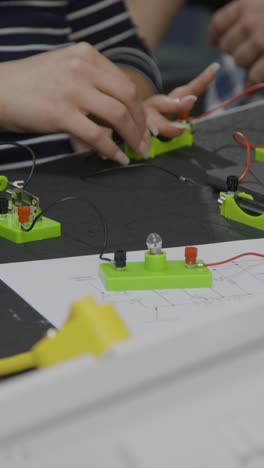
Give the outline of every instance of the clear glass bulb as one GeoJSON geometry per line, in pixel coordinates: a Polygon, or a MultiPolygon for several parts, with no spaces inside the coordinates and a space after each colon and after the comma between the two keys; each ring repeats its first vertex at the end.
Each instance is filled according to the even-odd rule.
{"type": "Polygon", "coordinates": [[[156,233],[152,233],[150,234],[149,234],[146,240],[146,244],[149,250],[149,253],[153,254],[157,254],[161,253],[162,245],[162,239],[160,235],[156,233]]]}

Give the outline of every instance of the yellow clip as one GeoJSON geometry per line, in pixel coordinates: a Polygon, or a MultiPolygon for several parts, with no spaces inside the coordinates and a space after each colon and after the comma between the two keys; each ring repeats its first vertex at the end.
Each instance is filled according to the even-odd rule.
{"type": "Polygon", "coordinates": [[[36,367],[47,367],[83,354],[90,354],[96,357],[99,357],[109,350],[116,343],[129,338],[129,333],[118,314],[110,304],[98,305],[91,297],[85,297],[73,305],[69,316],[64,326],[59,330],[42,339],[31,348],[28,352],[0,359],[0,376],[8,375],[36,367]]]}
{"type": "Polygon", "coordinates": [[[36,367],[46,367],[71,358],[75,356],[88,353],[96,357],[100,356],[110,349],[115,343],[129,338],[129,333],[119,316],[112,306],[107,304],[103,305],[99,305],[90,297],[85,297],[73,305],[69,316],[64,326],[59,330],[54,332],[54,336],[44,338],[32,348],[33,359],[36,367]]]}

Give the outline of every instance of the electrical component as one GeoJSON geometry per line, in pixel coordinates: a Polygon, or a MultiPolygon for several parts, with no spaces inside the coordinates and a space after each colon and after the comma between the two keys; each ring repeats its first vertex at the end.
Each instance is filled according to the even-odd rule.
{"type": "Polygon", "coordinates": [[[188,122],[190,117],[190,112],[181,112],[183,113],[178,113],[178,118],[179,120],[184,122],[188,122]]]}
{"type": "MultiPolygon", "coordinates": [[[[246,209],[244,212],[243,206],[243,202],[246,203],[248,208],[250,208],[250,201],[254,201],[253,197],[247,193],[241,192],[234,193],[230,192],[221,192],[218,199],[218,203],[220,208],[220,212],[222,216],[232,220],[255,228],[260,230],[264,230],[264,205],[263,208],[262,214],[259,214],[259,211],[261,211],[260,204],[258,204],[258,213],[255,209],[253,213],[249,214],[246,209]]],[[[254,207],[254,204],[251,205],[252,211],[254,207]]]]}
{"type": "Polygon", "coordinates": [[[29,352],[2,359],[0,359],[0,376],[7,375],[23,371],[30,368],[41,368],[51,366],[75,357],[79,355],[89,354],[95,357],[99,357],[106,353],[117,343],[129,338],[129,332],[119,316],[112,306],[108,304],[99,305],[90,297],[86,297],[73,304],[69,317],[63,327],[59,331],[54,330],[33,346],[29,352]]]}
{"type": "Polygon", "coordinates": [[[19,223],[23,225],[29,222],[30,221],[30,217],[31,213],[30,206],[26,205],[20,205],[22,206],[18,206],[17,210],[17,214],[19,223]]]}
{"type": "Polygon", "coordinates": [[[234,141],[241,146],[246,148],[247,154],[247,160],[245,169],[243,173],[240,177],[234,176],[228,176],[227,181],[227,192],[221,192],[218,199],[221,215],[232,220],[255,228],[260,230],[264,230],[264,206],[259,202],[255,202],[252,196],[243,192],[238,192],[238,186],[246,177],[249,172],[251,163],[251,149],[256,148],[262,148],[251,144],[246,136],[240,132],[234,132],[233,137],[234,141]]]}
{"type": "Polygon", "coordinates": [[[0,190],[5,191],[0,203],[0,237],[2,237],[18,244],[51,238],[54,237],[59,237],[61,234],[61,227],[60,223],[43,216],[39,206],[39,198],[23,189],[25,183],[17,182],[12,183],[4,176],[0,176],[0,190]],[[31,229],[30,222],[31,218],[34,214],[34,229],[31,229]]]}
{"type": "Polygon", "coordinates": [[[191,267],[195,267],[197,263],[197,253],[198,251],[196,247],[191,246],[185,248],[185,262],[186,266],[191,267]]]}
{"type": "Polygon", "coordinates": [[[150,255],[151,254],[155,254],[156,255],[161,253],[162,245],[162,240],[159,234],[154,233],[150,233],[152,234],[149,234],[146,240],[146,244],[149,250],[150,255]]]}
{"type": "Polygon", "coordinates": [[[227,191],[230,192],[236,192],[238,188],[238,177],[233,175],[231,175],[227,177],[226,186],[227,184],[227,191]]]}
{"type": "MultiPolygon", "coordinates": [[[[150,153],[150,159],[153,159],[158,156],[166,153],[171,152],[184,147],[189,147],[193,145],[194,136],[192,132],[187,130],[175,138],[163,141],[157,137],[153,136],[151,138],[151,143],[149,151],[150,153]]],[[[136,160],[140,160],[144,159],[144,157],[135,152],[127,145],[125,145],[124,150],[125,154],[131,159],[136,160]]]]}
{"type": "Polygon", "coordinates": [[[116,250],[114,256],[114,264],[116,269],[120,271],[126,268],[126,251],[122,250],[116,250]]]}
{"type": "Polygon", "coordinates": [[[262,215],[264,214],[264,204],[255,200],[250,199],[237,196],[235,196],[235,201],[240,208],[245,212],[248,214],[255,216],[262,215]]]}
{"type": "Polygon", "coordinates": [[[5,216],[8,212],[8,199],[5,197],[0,197],[0,214],[1,218],[5,217],[5,216]]]}
{"type": "Polygon", "coordinates": [[[120,270],[112,263],[104,263],[100,265],[100,276],[106,289],[112,291],[141,290],[169,289],[186,288],[210,288],[212,285],[212,273],[205,267],[200,268],[203,264],[202,260],[198,260],[196,265],[197,248],[188,247],[184,260],[167,261],[166,253],[162,251],[162,239],[157,233],[151,233],[147,238],[147,242],[148,251],[145,252],[144,261],[140,262],[127,262],[125,269],[120,270]]]}

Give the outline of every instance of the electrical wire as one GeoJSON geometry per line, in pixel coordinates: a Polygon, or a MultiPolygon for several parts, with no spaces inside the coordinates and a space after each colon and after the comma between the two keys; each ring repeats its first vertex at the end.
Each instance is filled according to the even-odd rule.
{"type": "Polygon", "coordinates": [[[26,352],[17,355],[5,358],[1,358],[0,361],[0,375],[1,377],[12,374],[21,372],[35,367],[32,353],[30,352],[26,352]]]}
{"type": "Polygon", "coordinates": [[[32,164],[30,172],[26,180],[23,185],[23,189],[25,189],[31,180],[34,174],[36,166],[36,157],[34,151],[28,146],[24,144],[16,142],[6,141],[0,141],[0,146],[6,145],[15,147],[17,148],[25,151],[28,152],[32,160],[32,164]]]}
{"type": "Polygon", "coordinates": [[[109,173],[119,171],[125,171],[143,167],[144,168],[150,168],[159,170],[176,178],[176,179],[185,183],[189,183],[191,185],[199,185],[199,183],[192,179],[181,175],[179,175],[168,169],[161,166],[155,164],[141,163],[136,163],[126,166],[115,166],[108,168],[100,170],[97,170],[85,175],[85,176],[81,177],[83,181],[84,180],[91,177],[98,176],[109,173]]]}
{"type": "Polygon", "coordinates": [[[211,267],[223,265],[244,257],[249,256],[253,256],[261,258],[264,258],[264,254],[262,254],[254,252],[246,252],[233,257],[227,259],[222,261],[210,263],[205,263],[200,266],[209,267],[211,267]]]}
{"type": "MultiPolygon", "coordinates": [[[[249,143],[250,150],[251,149],[264,149],[264,145],[258,145],[249,143]]],[[[246,147],[244,143],[242,142],[236,141],[240,146],[245,147],[246,147]]]]}
{"type": "Polygon", "coordinates": [[[254,93],[260,90],[264,90],[264,83],[259,83],[250,87],[249,87],[240,93],[227,100],[223,102],[217,106],[197,116],[190,117],[193,122],[194,121],[199,120],[229,105],[243,97],[249,94],[254,93]]]}
{"type": "Polygon", "coordinates": [[[241,132],[236,132],[232,133],[232,137],[235,142],[239,145],[245,148],[246,148],[246,153],[247,157],[246,162],[246,166],[242,174],[238,179],[239,184],[240,183],[245,179],[248,174],[250,170],[251,162],[251,149],[249,141],[247,137],[241,132]]]}
{"type": "MultiPolygon", "coordinates": [[[[90,174],[85,176],[84,179],[89,177],[98,176],[106,173],[123,170],[126,170],[134,168],[144,167],[157,169],[176,178],[181,181],[187,183],[194,185],[198,185],[198,183],[191,179],[187,177],[181,176],[167,169],[157,165],[151,165],[144,163],[140,163],[136,164],[132,164],[131,166],[116,166],[97,171],[95,171],[90,174]]],[[[89,201],[88,201],[90,205],[95,211],[103,229],[103,245],[99,255],[100,260],[110,262],[112,262],[112,259],[104,256],[104,254],[107,248],[109,235],[107,225],[105,219],[103,215],[96,205],[89,201]]],[[[78,197],[70,196],[57,200],[46,207],[37,214],[34,218],[30,226],[26,227],[21,224],[21,229],[25,232],[29,232],[33,229],[35,225],[48,210],[59,204],[64,202],[73,200],[80,201],[85,201],[87,200],[82,200],[78,197]]]]}
{"type": "Polygon", "coordinates": [[[108,239],[108,230],[107,225],[105,219],[103,215],[96,205],[89,200],[82,200],[81,198],[73,196],[68,196],[70,197],[65,197],[55,201],[50,204],[38,213],[34,218],[30,226],[25,228],[22,224],[21,229],[25,232],[30,232],[34,227],[38,220],[40,220],[43,215],[49,210],[55,206],[61,203],[69,201],[78,201],[86,203],[88,202],[95,212],[101,224],[103,231],[103,246],[99,254],[99,258],[104,261],[110,262],[112,261],[110,258],[104,257],[105,250],[107,249],[108,239]]]}

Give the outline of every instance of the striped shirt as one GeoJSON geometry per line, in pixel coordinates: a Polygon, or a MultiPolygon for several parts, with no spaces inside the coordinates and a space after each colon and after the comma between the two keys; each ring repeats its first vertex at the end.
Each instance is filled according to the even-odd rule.
{"type": "MultiPolygon", "coordinates": [[[[144,43],[140,38],[123,1],[119,0],[0,0],[0,62],[19,59],[43,52],[70,45],[80,41],[87,41],[114,63],[135,69],[151,82],[156,91],[161,89],[161,78],[155,62],[149,53],[144,43]]],[[[33,134],[16,134],[0,130],[0,139],[23,142],[30,145],[35,152],[38,159],[43,161],[55,155],[59,157],[72,153],[68,135],[64,134],[39,135],[33,134]]],[[[23,161],[29,157],[18,151],[6,150],[0,152],[0,163],[4,165],[11,162],[23,161]]]]}

